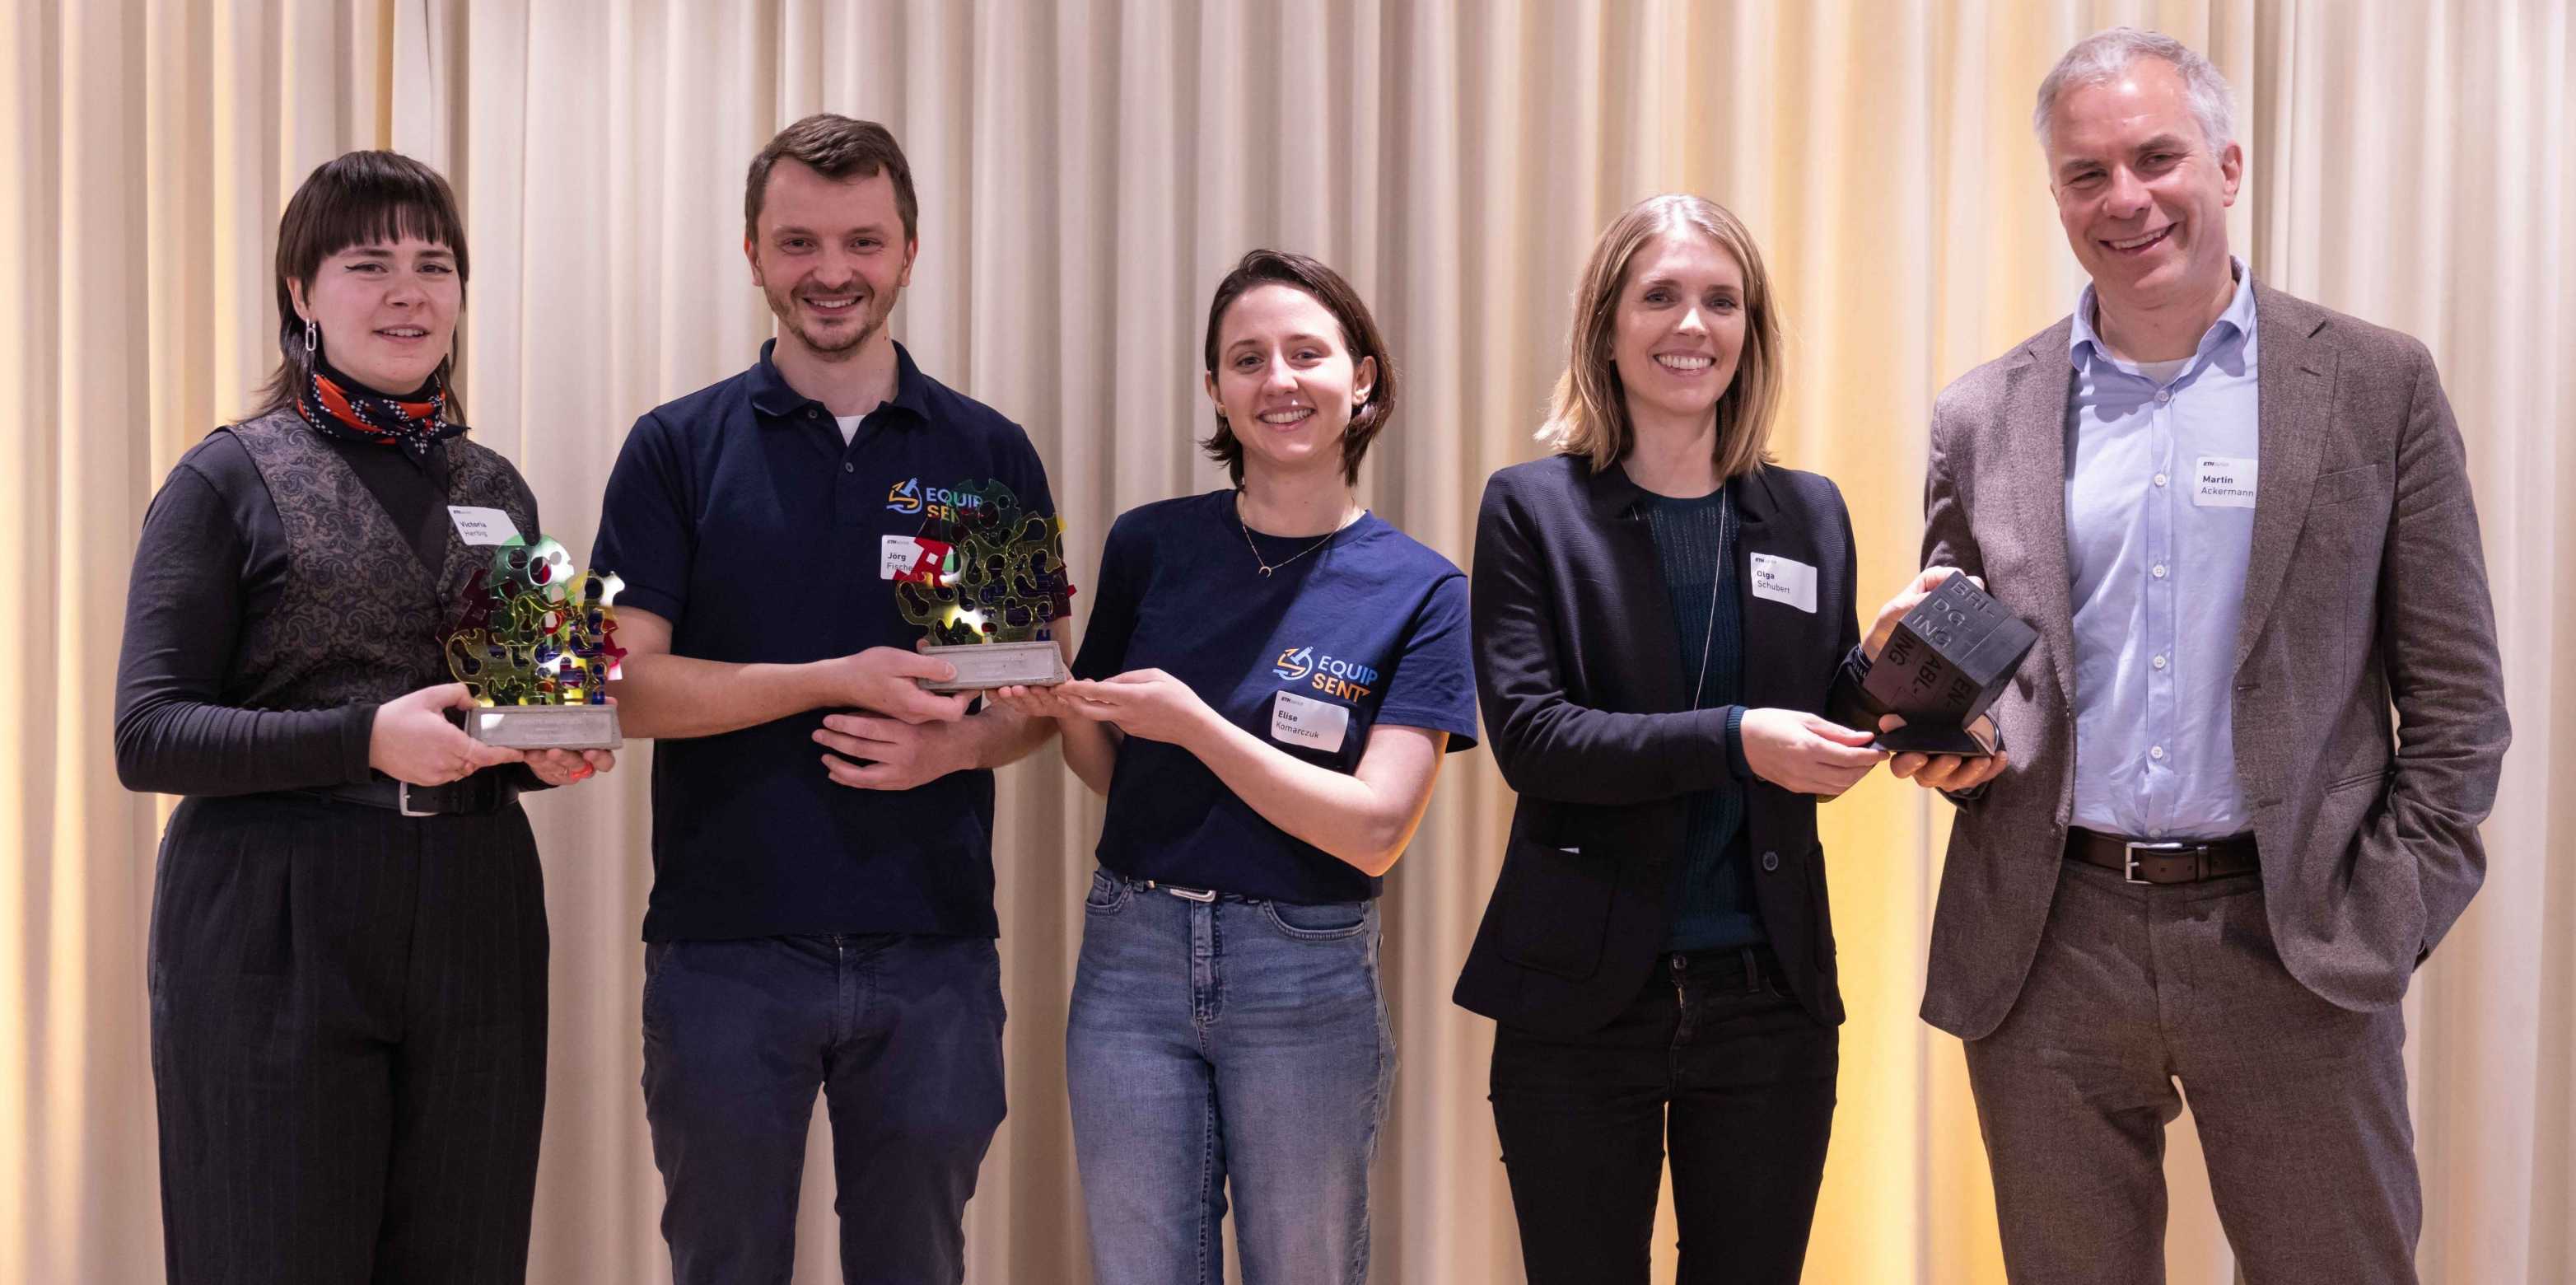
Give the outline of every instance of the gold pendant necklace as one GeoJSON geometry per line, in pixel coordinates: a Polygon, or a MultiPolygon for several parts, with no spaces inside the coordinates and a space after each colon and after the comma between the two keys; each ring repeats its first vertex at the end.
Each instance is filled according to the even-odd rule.
{"type": "Polygon", "coordinates": [[[1277,564],[1270,564],[1263,557],[1241,515],[1241,500],[1237,499],[1238,525],[1256,562],[1260,577],[1269,578],[1278,570],[1303,557],[1330,542],[1356,518],[1348,518],[1318,540],[1277,564]]]}

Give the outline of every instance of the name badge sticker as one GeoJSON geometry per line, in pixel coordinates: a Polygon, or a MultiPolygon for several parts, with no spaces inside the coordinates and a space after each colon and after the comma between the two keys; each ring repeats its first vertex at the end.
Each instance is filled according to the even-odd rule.
{"type": "Polygon", "coordinates": [[[1816,610],[1816,570],[1813,566],[1777,555],[1754,553],[1750,555],[1751,592],[1754,597],[1782,603],[1812,615],[1816,610]]]}
{"type": "Polygon", "coordinates": [[[1271,735],[1282,743],[1329,753],[1338,752],[1343,746],[1351,713],[1348,707],[1303,697],[1291,692],[1281,691],[1275,695],[1271,735]]]}
{"type": "Polygon", "coordinates": [[[2193,502],[2196,507],[2256,508],[2258,465],[2257,459],[2201,456],[2196,459],[2194,475],[2193,502]]]}
{"type": "Polygon", "coordinates": [[[916,537],[900,535],[885,535],[881,541],[880,579],[897,580],[914,571],[920,560],[921,548],[916,537]]]}
{"type": "Polygon", "coordinates": [[[501,509],[488,507],[449,505],[448,510],[460,540],[469,547],[493,547],[522,543],[522,538],[511,518],[501,509]]]}

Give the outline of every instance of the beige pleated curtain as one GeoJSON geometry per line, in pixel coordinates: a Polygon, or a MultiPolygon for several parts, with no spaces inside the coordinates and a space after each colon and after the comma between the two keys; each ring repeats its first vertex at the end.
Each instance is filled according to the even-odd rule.
{"type": "MultiPolygon", "coordinates": [[[[180,451],[242,406],[273,358],[269,265],[282,202],[311,167],[347,148],[390,145],[440,165],[465,198],[475,271],[459,347],[470,420],[535,486],[550,532],[587,549],[607,468],[637,413],[744,367],[770,326],[739,255],[742,168],[778,125],[823,108],[886,121],[906,144],[921,192],[921,256],[896,329],[927,369],[1026,424],[1049,465],[1084,584],[1114,514],[1220,481],[1188,443],[1205,425],[1194,352],[1207,291],[1245,247],[1285,245],[1339,265],[1374,304],[1406,373],[1406,405],[1364,470],[1363,497],[1379,514],[1464,563],[1483,477],[1536,452],[1529,433],[1562,357],[1571,283],[1594,232],[1638,196],[1686,188],[1733,206],[1757,233],[1783,298],[1794,365],[1780,457],[1840,481],[1875,595],[1913,571],[1928,405],[1941,384],[2065,312],[2079,287],[2026,125],[2032,88],[2066,44],[2115,22],[2160,27],[2207,51],[2236,86],[2248,177],[2230,224],[2238,249],[2270,283],[2415,334],[2433,348],[2468,440],[2518,734],[2492,822],[2488,887],[2407,1001],[2429,1281],[2465,1285],[2576,1280],[2576,877],[2551,840],[2571,832],[2576,700],[2553,658],[2576,647],[2576,379],[2567,360],[2576,232],[2575,37],[2566,0],[1614,4],[1461,0],[655,3],[650,0],[10,0],[0,30],[0,710],[0,1285],[120,1285],[161,1279],[143,957],[157,835],[172,801],[123,793],[112,775],[110,707],[127,565],[146,502],[180,451]]],[[[1881,776],[1824,810],[1847,999],[1839,1112],[1807,1280],[1863,1284],[2002,1280],[1983,1160],[1957,1043],[1914,1019],[1948,807],[1881,776]]],[[[530,1279],[584,1285],[668,1280],[637,1075],[648,746],[608,780],[530,803],[546,859],[553,941],[551,1081],[530,1279]]],[[[1495,874],[1510,798],[1482,751],[1452,758],[1414,848],[1391,877],[1384,965],[1403,1059],[1376,1184],[1376,1281],[1516,1282],[1517,1248],[1483,1088],[1492,1028],[1446,998],[1495,874]]],[[[1086,1281],[1062,1079],[1061,1032],[1099,806],[1047,751],[1003,774],[997,836],[1011,1106],[968,1218],[974,1281],[1086,1281]]],[[[2172,1132],[2172,1279],[2225,1282],[2231,1268],[2186,1120],[2172,1132]]],[[[836,1280],[828,1151],[808,1161],[797,1280],[836,1280]]]]}

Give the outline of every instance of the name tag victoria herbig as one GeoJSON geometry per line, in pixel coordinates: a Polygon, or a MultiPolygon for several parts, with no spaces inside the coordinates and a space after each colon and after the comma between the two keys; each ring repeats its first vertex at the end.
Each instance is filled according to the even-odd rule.
{"type": "Polygon", "coordinates": [[[605,683],[618,677],[623,650],[614,644],[613,600],[623,584],[616,576],[576,569],[564,547],[548,537],[527,544],[513,530],[469,581],[457,622],[444,641],[448,668],[481,702],[467,717],[467,733],[486,743],[520,749],[614,749],[623,744],[616,707],[609,703],[605,683]]]}
{"type": "Polygon", "coordinates": [[[982,690],[1008,685],[1050,686],[1069,679],[1052,632],[1054,620],[1069,614],[1072,591],[1062,553],[1061,520],[1025,511],[1008,487],[996,480],[956,487],[925,518],[921,534],[902,547],[903,537],[888,537],[884,570],[894,581],[898,605],[906,620],[926,630],[924,653],[950,662],[957,669],[954,680],[919,684],[936,692],[982,690]]]}

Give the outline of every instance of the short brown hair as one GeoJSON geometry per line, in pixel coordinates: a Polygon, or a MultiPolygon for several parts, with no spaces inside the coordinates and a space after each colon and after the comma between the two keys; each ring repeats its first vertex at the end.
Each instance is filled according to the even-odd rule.
{"type": "Polygon", "coordinates": [[[1560,454],[1587,456],[1596,471],[1605,470],[1632,449],[1634,436],[1614,355],[1618,308],[1629,268],[1638,251],[1656,236],[1684,232],[1700,234],[1735,260],[1745,277],[1745,340],[1733,378],[1716,403],[1716,471],[1722,481],[1772,461],[1766,442],[1783,396],[1782,339],[1767,272],[1749,230],[1733,213],[1705,199],[1687,194],[1664,194],[1643,200],[1622,214],[1599,237],[1575,294],[1569,365],[1555,387],[1550,415],[1536,436],[1560,454]]]}
{"type": "MultiPolygon", "coordinates": [[[[1219,365],[1220,329],[1225,313],[1240,296],[1264,284],[1284,284],[1310,295],[1336,318],[1354,366],[1373,357],[1377,377],[1365,405],[1352,416],[1342,438],[1343,466],[1346,484],[1356,484],[1359,466],[1373,439],[1383,430],[1395,409],[1398,384],[1396,369],[1386,343],[1361,297],[1344,277],[1314,258],[1285,251],[1259,248],[1246,253],[1217,288],[1209,310],[1204,342],[1204,358],[1208,374],[1213,378],[1219,365]]],[[[1236,487],[1243,482],[1243,446],[1219,410],[1214,431],[1199,443],[1207,455],[1226,466],[1236,487]]]]}
{"type": "Polygon", "coordinates": [[[883,125],[830,113],[815,113],[782,128],[751,162],[747,176],[744,205],[746,240],[758,241],[757,222],[764,205],[767,181],[774,164],[782,158],[800,162],[829,179],[870,178],[881,172],[889,174],[907,242],[917,241],[917,201],[907,159],[893,135],[883,125]]]}
{"type": "MultiPolygon", "coordinates": [[[[281,217],[275,263],[275,288],[282,362],[256,396],[253,418],[290,407],[312,377],[315,356],[305,350],[303,321],[297,316],[292,285],[310,285],[325,260],[352,246],[393,241],[407,235],[446,247],[453,255],[460,292],[469,276],[468,250],[456,199],[448,181],[424,163],[391,151],[354,151],[318,166],[291,197],[281,217]]],[[[445,385],[453,354],[441,363],[436,381],[445,385]]],[[[453,420],[462,417],[452,395],[444,413],[453,420]]]]}

